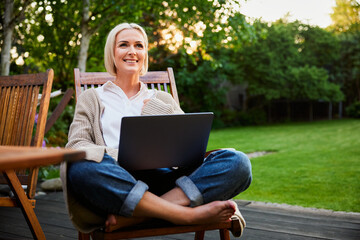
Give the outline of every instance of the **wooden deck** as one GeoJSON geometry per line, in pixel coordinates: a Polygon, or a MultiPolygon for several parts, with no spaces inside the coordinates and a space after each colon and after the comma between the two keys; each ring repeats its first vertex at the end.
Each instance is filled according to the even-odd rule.
{"type": "MultiPolygon", "coordinates": [[[[256,240],[274,239],[278,240],[287,239],[295,240],[310,239],[337,239],[342,240],[353,239],[360,240],[360,214],[352,214],[334,213],[327,211],[316,211],[304,209],[288,208],[273,206],[269,206],[241,201],[239,203],[240,209],[247,222],[247,227],[241,239],[256,240]]],[[[77,232],[72,225],[68,217],[65,206],[62,193],[49,193],[45,195],[37,197],[37,202],[35,210],[46,236],[48,240],[71,239],[77,239],[77,232]]],[[[22,215],[20,209],[12,208],[0,208],[0,239],[32,239],[32,236],[22,215]]],[[[161,237],[151,238],[146,238],[153,240],[157,239],[172,240],[177,239],[182,240],[193,239],[193,234],[180,234],[161,237]]],[[[217,231],[210,231],[205,234],[205,239],[214,240],[219,238],[217,231]]]]}

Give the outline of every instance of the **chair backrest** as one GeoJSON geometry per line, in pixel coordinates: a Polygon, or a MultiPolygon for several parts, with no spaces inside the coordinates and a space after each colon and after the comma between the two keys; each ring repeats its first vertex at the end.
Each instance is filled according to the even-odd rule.
{"type": "MultiPolygon", "coordinates": [[[[36,146],[37,147],[41,147],[42,145],[47,117],[54,74],[51,68],[47,72],[35,74],[27,74],[8,76],[0,76],[0,145],[36,146]]],[[[30,175],[31,180],[25,180],[31,186],[28,186],[28,195],[31,199],[36,191],[33,187],[36,183],[38,170],[34,170],[30,175]]]]}
{"type": "MultiPolygon", "coordinates": [[[[179,105],[179,102],[173,69],[168,67],[166,71],[150,71],[145,75],[140,77],[140,81],[147,84],[148,88],[160,90],[170,93],[179,105]]],[[[75,89],[76,95],[76,100],[82,92],[88,88],[92,88],[101,86],[108,81],[114,81],[115,77],[106,72],[80,72],[78,68],[75,68],[74,71],[75,89]]]]}

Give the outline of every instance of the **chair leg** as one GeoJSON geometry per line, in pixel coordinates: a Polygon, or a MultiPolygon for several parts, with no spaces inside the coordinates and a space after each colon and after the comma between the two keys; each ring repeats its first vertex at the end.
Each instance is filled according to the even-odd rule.
{"type": "Polygon", "coordinates": [[[225,229],[219,229],[220,237],[221,240],[230,240],[230,234],[229,230],[225,229]]]}
{"type": "Polygon", "coordinates": [[[90,234],[83,233],[79,231],[78,234],[78,240],[90,240],[90,234]]]}
{"type": "Polygon", "coordinates": [[[205,231],[197,231],[196,233],[195,231],[195,236],[194,240],[204,240],[204,237],[205,231]]]}
{"type": "Polygon", "coordinates": [[[30,202],[24,191],[20,182],[14,170],[8,170],[4,172],[3,173],[3,174],[7,181],[16,198],[17,203],[19,207],[20,207],[29,227],[34,239],[46,239],[46,238],[38,220],[38,219],[30,202]]]}

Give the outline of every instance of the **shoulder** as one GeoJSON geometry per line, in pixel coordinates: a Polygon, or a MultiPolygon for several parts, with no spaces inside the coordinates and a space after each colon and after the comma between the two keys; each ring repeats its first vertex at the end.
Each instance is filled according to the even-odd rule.
{"type": "Polygon", "coordinates": [[[99,102],[100,104],[101,100],[100,97],[98,93],[95,88],[91,88],[86,90],[80,94],[77,100],[77,104],[79,104],[79,103],[88,105],[90,103],[99,102]]]}
{"type": "Polygon", "coordinates": [[[81,93],[78,98],[78,102],[80,100],[95,98],[97,98],[97,93],[95,89],[93,88],[89,88],[91,89],[88,89],[81,93]]]}
{"type": "Polygon", "coordinates": [[[81,93],[78,98],[76,106],[79,108],[93,108],[97,106],[100,106],[100,109],[102,104],[99,96],[97,92],[94,88],[90,88],[81,93]],[[99,104],[96,104],[97,103],[99,104]]]}
{"type": "Polygon", "coordinates": [[[163,91],[156,91],[155,96],[157,98],[161,100],[165,103],[170,103],[174,101],[174,100],[171,94],[168,93],[163,91]]]}

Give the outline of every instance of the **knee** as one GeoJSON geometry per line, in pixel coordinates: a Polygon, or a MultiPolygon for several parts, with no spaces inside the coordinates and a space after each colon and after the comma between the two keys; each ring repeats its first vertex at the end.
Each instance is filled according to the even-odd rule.
{"type": "Polygon", "coordinates": [[[80,186],[85,183],[83,182],[90,177],[88,176],[94,176],[94,172],[96,169],[96,167],[89,166],[93,164],[94,163],[88,161],[84,161],[80,162],[77,162],[73,163],[68,166],[67,175],[68,183],[74,185],[80,185],[80,186]]]}
{"type": "Polygon", "coordinates": [[[231,176],[233,179],[237,179],[237,182],[247,186],[246,188],[249,186],[252,180],[252,169],[250,160],[247,155],[242,152],[233,150],[226,150],[228,151],[227,155],[230,157],[228,158],[230,162],[229,171],[231,172],[231,176]]]}

